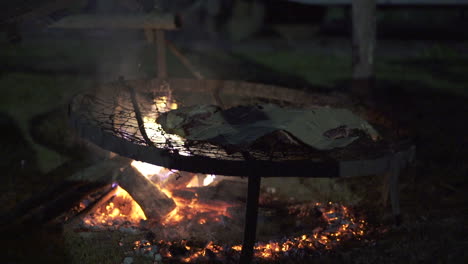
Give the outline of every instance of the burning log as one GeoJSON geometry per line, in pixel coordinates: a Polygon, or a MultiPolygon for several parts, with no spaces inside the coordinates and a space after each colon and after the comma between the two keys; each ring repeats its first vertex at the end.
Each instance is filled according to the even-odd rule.
{"type": "Polygon", "coordinates": [[[173,210],[176,206],[175,202],[159,189],[159,187],[154,184],[134,168],[132,166],[128,166],[120,170],[122,170],[117,179],[118,184],[125,189],[140,206],[148,219],[161,220],[166,215],[173,210]]]}
{"type": "Polygon", "coordinates": [[[199,187],[195,189],[198,196],[199,200],[204,201],[217,200],[229,202],[246,202],[247,184],[244,182],[228,180],[224,180],[213,186],[199,187]]]}
{"type": "Polygon", "coordinates": [[[172,196],[175,197],[184,199],[189,201],[193,199],[197,199],[196,198],[198,194],[195,191],[191,190],[183,189],[185,190],[177,190],[177,189],[172,191],[172,196]]]}
{"type": "Polygon", "coordinates": [[[206,205],[218,203],[224,204],[228,203],[233,205],[245,202],[246,198],[247,187],[246,183],[237,181],[224,180],[213,186],[196,187],[188,188],[179,188],[171,189],[172,195],[174,197],[183,199],[189,201],[193,199],[197,199],[199,203],[205,204],[206,205]]]}
{"type": "MultiPolygon", "coordinates": [[[[77,181],[91,182],[111,185],[116,182],[129,193],[132,198],[138,203],[146,215],[148,219],[158,220],[160,219],[175,208],[175,202],[164,194],[156,185],[131,166],[132,160],[121,156],[117,156],[111,159],[103,161],[85,170],[74,174],[70,179],[77,181]]],[[[73,224],[82,219],[99,208],[111,198],[115,195],[116,188],[112,188],[106,191],[102,197],[98,198],[95,205],[90,205],[76,217],[77,220],[73,220],[73,224]]]]}
{"type": "MultiPolygon", "coordinates": [[[[147,218],[155,220],[159,220],[175,208],[175,202],[160,190],[157,185],[154,184],[133,167],[131,165],[132,160],[121,156],[117,156],[113,158],[99,163],[84,171],[78,173],[72,176],[71,179],[89,182],[97,182],[109,184],[116,182],[129,193],[132,198],[138,203],[144,212],[147,218]]],[[[82,215],[84,216],[101,206],[96,206],[87,210],[88,213],[82,215]]],[[[104,202],[108,201],[112,194],[109,194],[109,198],[104,197],[98,200],[104,202]]]]}
{"type": "Polygon", "coordinates": [[[181,171],[177,171],[179,172],[174,173],[167,178],[162,185],[163,188],[171,190],[179,189],[183,189],[186,187],[196,174],[188,172],[181,171]]]}
{"type": "Polygon", "coordinates": [[[19,208],[6,217],[1,215],[0,232],[11,230],[21,229],[23,232],[25,227],[32,228],[39,226],[43,226],[51,223],[59,216],[68,210],[81,199],[90,193],[104,187],[103,184],[98,182],[64,182],[64,183],[53,189],[45,195],[39,195],[30,199],[30,200],[19,206],[19,208]]]}
{"type": "Polygon", "coordinates": [[[99,198],[92,204],[90,205],[82,211],[67,224],[69,224],[73,225],[84,220],[84,219],[88,214],[92,213],[98,209],[100,207],[111,199],[117,192],[117,186],[108,186],[106,187],[107,191],[99,198]]]}
{"type": "Polygon", "coordinates": [[[89,194],[94,192],[110,184],[115,177],[119,167],[129,164],[127,158],[115,157],[115,158],[99,162],[89,167],[83,168],[89,162],[76,162],[76,164],[65,164],[50,173],[60,175],[65,175],[71,171],[74,173],[61,183],[23,202],[14,212],[10,212],[10,216],[0,216],[2,224],[5,223],[9,229],[9,223],[14,219],[19,226],[23,225],[32,224],[43,225],[49,223],[68,210],[89,194]]]}

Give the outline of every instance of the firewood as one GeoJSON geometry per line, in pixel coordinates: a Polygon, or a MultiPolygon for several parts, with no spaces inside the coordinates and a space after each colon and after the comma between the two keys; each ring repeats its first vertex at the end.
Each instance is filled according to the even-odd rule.
{"type": "Polygon", "coordinates": [[[223,180],[214,186],[201,187],[195,188],[196,192],[198,195],[199,200],[203,201],[204,200],[217,200],[229,202],[245,202],[247,193],[247,184],[244,182],[227,180],[223,180]]]}
{"type": "Polygon", "coordinates": [[[60,185],[51,192],[57,194],[49,199],[38,201],[36,206],[25,209],[25,206],[23,209],[13,213],[10,217],[3,219],[0,229],[0,232],[7,230],[24,229],[25,227],[32,228],[45,225],[50,223],[59,216],[74,206],[77,202],[81,200],[90,193],[94,192],[104,186],[101,182],[69,182],[68,183],[60,185]]]}
{"type": "Polygon", "coordinates": [[[1,222],[8,227],[10,221],[14,219],[19,226],[28,224],[43,225],[49,223],[68,210],[89,194],[94,192],[112,183],[116,176],[120,167],[129,165],[130,159],[117,156],[117,157],[99,162],[83,169],[83,165],[88,164],[86,161],[75,169],[65,166],[51,172],[52,173],[66,175],[68,172],[73,174],[66,178],[63,182],[44,191],[21,203],[14,212],[7,216],[0,216],[1,222]]]}
{"type": "Polygon", "coordinates": [[[189,201],[196,198],[197,195],[195,191],[191,190],[173,190],[172,192],[172,196],[175,197],[181,198],[189,201]]]}
{"type": "Polygon", "coordinates": [[[186,188],[186,187],[196,174],[194,173],[181,171],[177,171],[172,174],[162,183],[162,187],[169,190],[182,189],[186,188]]]}
{"type": "Polygon", "coordinates": [[[240,218],[242,222],[243,221],[245,217],[245,205],[237,205],[239,206],[234,206],[227,208],[227,211],[226,211],[230,218],[235,220],[238,221],[239,221],[240,218]]]}
{"type": "Polygon", "coordinates": [[[94,212],[103,205],[107,202],[116,194],[118,189],[117,186],[114,186],[110,185],[105,187],[106,191],[95,201],[83,210],[76,215],[72,220],[68,222],[68,224],[73,225],[82,221],[83,221],[86,216],[94,212]]]}
{"type": "Polygon", "coordinates": [[[122,168],[116,180],[121,187],[125,189],[140,206],[148,219],[159,221],[176,207],[175,202],[165,194],[153,183],[143,175],[130,165],[126,167],[122,168]]]}

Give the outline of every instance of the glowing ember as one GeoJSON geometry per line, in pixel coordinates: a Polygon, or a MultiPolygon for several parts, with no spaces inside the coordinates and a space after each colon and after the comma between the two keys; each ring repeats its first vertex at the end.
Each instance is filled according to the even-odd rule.
{"type": "Polygon", "coordinates": [[[138,171],[146,177],[149,178],[152,176],[160,176],[161,174],[165,169],[164,167],[159,166],[148,163],[143,162],[134,160],[131,164],[134,168],[138,169],[138,171]]]}
{"type": "Polygon", "coordinates": [[[103,206],[99,208],[93,213],[89,215],[84,218],[84,223],[91,226],[101,225],[106,226],[110,226],[123,223],[125,222],[133,224],[139,224],[141,220],[146,220],[146,216],[141,208],[125,190],[120,187],[116,187],[117,191],[114,197],[111,198],[110,202],[103,206]]]}
{"type": "Polygon", "coordinates": [[[208,222],[220,222],[220,216],[230,217],[226,210],[233,205],[225,202],[213,201],[209,203],[203,203],[199,202],[197,195],[195,193],[195,198],[189,200],[178,197],[174,197],[171,192],[167,190],[163,190],[164,193],[173,199],[176,204],[176,208],[168,214],[162,223],[165,226],[171,225],[175,225],[185,220],[198,219],[197,223],[202,225],[208,222]],[[200,218],[201,215],[206,216],[200,218]]]}
{"type": "MultiPolygon", "coordinates": [[[[274,241],[256,243],[254,250],[255,257],[261,259],[266,259],[279,260],[284,257],[302,256],[307,253],[318,250],[329,250],[340,244],[343,240],[355,239],[359,240],[363,237],[366,224],[364,220],[354,218],[346,207],[338,204],[330,203],[323,205],[318,203],[314,206],[318,206],[320,211],[323,211],[322,218],[329,223],[326,227],[315,229],[310,233],[274,241]],[[335,219],[330,219],[331,214],[340,215],[342,216],[335,219]]],[[[163,253],[169,248],[176,249],[181,248],[173,252],[181,252],[177,255],[172,254],[164,256],[169,259],[176,258],[182,262],[190,263],[196,260],[200,261],[217,259],[220,260],[228,258],[231,259],[235,256],[239,257],[242,247],[241,245],[224,246],[218,245],[212,241],[208,242],[205,246],[188,246],[186,239],[179,242],[174,242],[156,241],[152,243],[145,241],[145,247],[158,246],[163,253]]],[[[134,245],[141,245],[143,242],[139,242],[134,245]]]]}

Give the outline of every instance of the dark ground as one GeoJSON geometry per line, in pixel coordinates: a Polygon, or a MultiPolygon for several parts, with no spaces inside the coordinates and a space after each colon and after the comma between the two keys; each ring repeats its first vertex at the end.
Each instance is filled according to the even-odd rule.
{"type": "MultiPolygon", "coordinates": [[[[389,80],[379,80],[377,84],[381,100],[378,101],[378,108],[408,128],[416,146],[417,153],[415,163],[402,173],[400,185],[403,224],[397,227],[387,218],[380,215],[382,210],[372,215],[369,208],[369,222],[376,226],[383,224],[388,231],[383,234],[374,234],[369,238],[375,241],[344,247],[308,263],[468,263],[468,195],[468,185],[468,97],[442,90],[428,89],[424,82],[393,79],[389,80]]],[[[3,227],[15,220],[10,217],[21,202],[61,182],[64,177],[63,173],[72,162],[48,172],[41,171],[37,160],[38,154],[21,128],[21,121],[16,120],[14,107],[0,113],[0,128],[3,132],[0,138],[0,168],[3,173],[0,200],[3,227]]],[[[5,230],[1,236],[0,259],[2,263],[69,263],[70,259],[63,242],[62,229],[30,225],[5,230]]],[[[311,86],[315,90],[323,89],[301,78],[257,63],[243,56],[224,57],[198,50],[191,52],[191,57],[211,73],[219,78],[248,80],[297,87],[311,86]]],[[[6,78],[12,74],[39,74],[43,76],[54,76],[64,73],[54,68],[39,73],[34,71],[41,67],[27,63],[13,63],[10,57],[11,68],[3,66],[0,78],[6,78]]],[[[445,72],[437,61],[432,61],[433,67],[438,74],[456,81],[457,75],[461,84],[468,89],[466,78],[459,73],[445,72]]],[[[346,91],[346,80],[341,80],[334,88],[346,91]]],[[[422,69],[428,66],[428,61],[412,61],[422,69]]],[[[89,68],[77,68],[76,73],[87,76],[89,68]]],[[[12,93],[17,89],[13,86],[0,88],[12,93]]],[[[82,162],[80,155],[71,156],[71,161],[82,162]]],[[[29,107],[20,101],[17,109],[29,107]]],[[[467,60],[460,60],[464,65],[467,60]]],[[[74,75],[73,71],[65,73],[74,75]]],[[[90,80],[96,77],[88,76],[90,80]]]]}

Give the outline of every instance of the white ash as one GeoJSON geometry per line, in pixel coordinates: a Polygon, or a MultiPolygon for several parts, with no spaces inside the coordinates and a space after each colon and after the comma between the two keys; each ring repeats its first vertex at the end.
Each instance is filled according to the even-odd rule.
{"type": "Polygon", "coordinates": [[[125,257],[123,261],[123,264],[132,264],[134,262],[133,257],[125,257]]]}

